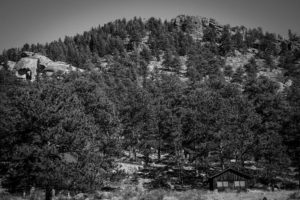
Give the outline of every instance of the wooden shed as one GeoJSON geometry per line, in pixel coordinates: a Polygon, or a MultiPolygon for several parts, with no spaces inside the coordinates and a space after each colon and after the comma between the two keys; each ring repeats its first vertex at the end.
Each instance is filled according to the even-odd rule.
{"type": "Polygon", "coordinates": [[[231,190],[245,190],[249,187],[251,179],[251,177],[250,176],[231,168],[229,168],[221,172],[210,177],[209,178],[209,186],[210,190],[213,190],[217,189],[218,191],[231,190]]]}

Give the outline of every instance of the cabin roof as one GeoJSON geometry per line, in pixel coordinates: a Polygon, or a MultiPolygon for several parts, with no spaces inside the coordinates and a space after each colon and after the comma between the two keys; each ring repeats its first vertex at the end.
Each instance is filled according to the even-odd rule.
{"type": "Polygon", "coordinates": [[[223,171],[218,173],[214,175],[209,177],[209,179],[212,179],[221,175],[229,171],[238,175],[247,179],[251,179],[251,176],[247,174],[241,172],[232,168],[228,168],[224,170],[223,171]]]}

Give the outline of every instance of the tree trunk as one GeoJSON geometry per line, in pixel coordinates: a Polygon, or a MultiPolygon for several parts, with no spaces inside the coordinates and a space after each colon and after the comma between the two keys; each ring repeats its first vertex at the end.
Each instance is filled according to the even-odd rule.
{"type": "Polygon", "coordinates": [[[133,151],[134,161],[137,161],[137,155],[135,147],[134,146],[133,151]]]}
{"type": "Polygon", "coordinates": [[[130,159],[134,159],[132,160],[136,161],[136,151],[134,146],[131,146],[130,149],[130,153],[129,151],[130,155],[130,159]]]}
{"type": "Polygon", "coordinates": [[[52,200],[52,191],[50,187],[47,187],[45,193],[45,200],[52,200]]]}
{"type": "Polygon", "coordinates": [[[223,151],[223,147],[221,146],[223,146],[221,142],[219,149],[220,147],[219,151],[220,163],[223,171],[225,168],[224,162],[223,151]]]}
{"type": "Polygon", "coordinates": [[[222,170],[225,170],[224,159],[221,151],[220,158],[220,162],[222,170]]]}
{"type": "Polygon", "coordinates": [[[221,159],[222,161],[221,162],[222,170],[225,170],[225,167],[223,159],[221,159]]]}
{"type": "Polygon", "coordinates": [[[243,156],[240,157],[241,167],[244,168],[244,160],[243,156]]]}
{"type": "Polygon", "coordinates": [[[29,196],[30,199],[34,199],[35,197],[34,198],[35,194],[35,187],[31,187],[30,191],[29,196]]]}
{"type": "Polygon", "coordinates": [[[299,186],[298,184],[298,190],[300,190],[300,164],[298,167],[298,178],[299,184],[298,182],[299,186]]]}
{"type": "Polygon", "coordinates": [[[161,159],[161,139],[159,139],[158,149],[157,153],[158,161],[162,160],[161,159]]]}

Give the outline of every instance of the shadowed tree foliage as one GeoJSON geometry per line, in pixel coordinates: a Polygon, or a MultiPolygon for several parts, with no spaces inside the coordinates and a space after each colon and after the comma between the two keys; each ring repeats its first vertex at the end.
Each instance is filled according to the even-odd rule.
{"type": "MultiPolygon", "coordinates": [[[[1,111],[1,165],[3,165],[5,174],[3,185],[12,191],[16,191],[22,189],[28,189],[29,185],[46,189],[46,200],[51,198],[51,189],[92,190],[96,187],[101,185],[108,176],[113,168],[111,161],[107,156],[109,149],[102,144],[108,140],[98,134],[113,136],[108,132],[110,127],[101,127],[108,123],[102,123],[109,119],[107,116],[101,116],[106,112],[113,112],[104,108],[108,104],[104,101],[94,100],[87,97],[81,97],[82,93],[77,90],[76,92],[68,85],[59,80],[45,80],[41,83],[37,83],[29,84],[23,87],[8,91],[6,94],[10,100],[6,103],[7,109],[1,111]],[[98,112],[93,116],[88,106],[84,104],[83,99],[91,105],[93,111],[98,107],[98,112]]],[[[106,145],[112,148],[111,143],[106,145]]],[[[85,90],[87,93],[91,91],[85,90]]]]}

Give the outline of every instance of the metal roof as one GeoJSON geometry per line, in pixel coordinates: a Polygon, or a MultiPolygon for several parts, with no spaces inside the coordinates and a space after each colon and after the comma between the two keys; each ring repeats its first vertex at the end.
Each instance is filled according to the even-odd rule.
{"type": "Polygon", "coordinates": [[[208,178],[211,179],[217,177],[229,171],[230,171],[242,177],[249,179],[251,179],[251,176],[243,173],[232,168],[228,168],[226,169],[221,172],[218,172],[220,173],[214,175],[208,178]]]}

